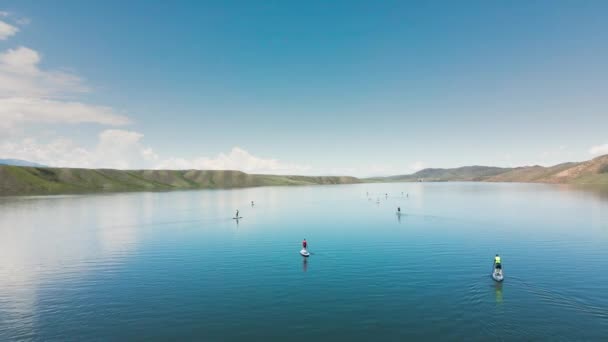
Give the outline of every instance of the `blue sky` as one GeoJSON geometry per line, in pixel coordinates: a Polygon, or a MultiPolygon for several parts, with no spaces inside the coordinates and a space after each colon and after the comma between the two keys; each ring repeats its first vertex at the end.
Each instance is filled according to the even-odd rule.
{"type": "Polygon", "coordinates": [[[0,91],[0,157],[28,159],[57,166],[140,168],[235,168],[250,172],[373,175],[409,173],[421,167],[452,167],[472,164],[511,166],[585,160],[608,151],[608,65],[608,3],[604,1],[419,1],[345,1],[339,2],[311,1],[194,1],[190,2],[112,1],[19,1],[3,1],[0,12],[0,91]]]}

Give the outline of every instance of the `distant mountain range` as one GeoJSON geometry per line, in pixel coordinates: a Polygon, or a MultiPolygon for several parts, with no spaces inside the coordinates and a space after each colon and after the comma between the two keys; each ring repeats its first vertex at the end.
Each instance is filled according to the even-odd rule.
{"type": "Polygon", "coordinates": [[[608,184],[608,155],[604,155],[585,162],[570,162],[549,167],[537,166],[528,166],[512,168],[505,168],[481,166],[469,166],[457,168],[441,169],[427,168],[413,174],[371,178],[364,180],[370,182],[396,182],[419,181],[429,182],[452,181],[475,181],[498,182],[523,182],[556,183],[595,184],[608,184]]]}
{"type": "Polygon", "coordinates": [[[24,160],[14,159],[0,159],[0,165],[24,166],[39,167],[47,167],[44,165],[24,160]]]}
{"type": "Polygon", "coordinates": [[[430,168],[424,169],[413,174],[371,178],[366,180],[383,182],[390,181],[400,182],[409,181],[481,181],[488,177],[504,173],[514,169],[509,168],[505,168],[481,166],[465,166],[465,167],[442,169],[443,168],[430,168]]]}
{"type": "Polygon", "coordinates": [[[0,195],[54,194],[117,191],[155,191],[185,189],[239,188],[246,187],[288,185],[345,184],[381,182],[414,182],[418,181],[429,182],[454,181],[569,183],[576,184],[608,184],[608,154],[584,162],[559,164],[551,167],[531,166],[512,168],[505,168],[481,166],[470,166],[447,169],[428,168],[412,174],[361,179],[347,176],[333,177],[289,176],[248,174],[240,171],[220,170],[124,170],[102,169],[53,168],[37,166],[0,165],[0,195]]]}

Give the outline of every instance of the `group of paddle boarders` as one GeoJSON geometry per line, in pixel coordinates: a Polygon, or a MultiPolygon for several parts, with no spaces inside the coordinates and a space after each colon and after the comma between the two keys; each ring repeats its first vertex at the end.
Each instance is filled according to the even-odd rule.
{"type": "MultiPolygon", "coordinates": [[[[236,213],[234,219],[236,219],[243,218],[239,216],[239,211],[237,208],[236,213]]],[[[251,207],[254,207],[255,206],[254,201],[251,201],[251,207]]]]}
{"type": "MultiPolygon", "coordinates": [[[[237,208],[235,216],[233,219],[237,219],[237,220],[241,218],[243,218],[239,216],[239,211],[237,208]]],[[[251,201],[251,207],[254,207],[255,206],[254,201],[251,201]]]]}
{"type": "MultiPolygon", "coordinates": [[[[368,197],[368,200],[372,200],[370,196],[369,197],[369,192],[366,192],[366,196],[368,197]]],[[[385,198],[388,199],[388,193],[385,193],[385,198]]],[[[409,198],[409,193],[407,193],[406,195],[405,193],[405,197],[409,198]]],[[[401,192],[401,195],[404,196],[404,193],[405,192],[401,192]]],[[[380,201],[378,197],[378,202],[380,201]]]]}
{"type": "MultiPolygon", "coordinates": [[[[502,267],[501,258],[498,253],[497,255],[496,253],[494,260],[492,277],[497,281],[499,282],[503,280],[502,267]]],[[[310,254],[307,249],[308,245],[307,239],[303,239],[302,244],[302,249],[299,253],[305,257],[308,257],[310,254]]],[[[397,209],[400,211],[400,208],[397,209]]]]}
{"type": "MultiPolygon", "coordinates": [[[[494,258],[492,275],[493,279],[499,282],[503,280],[502,268],[501,257],[497,253],[494,258]]],[[[302,244],[302,249],[299,253],[303,256],[308,257],[310,254],[307,249],[308,247],[308,243],[306,239],[303,239],[302,244]]],[[[240,218],[239,213],[239,209],[236,210],[235,219],[240,218]]],[[[397,214],[400,215],[401,213],[401,208],[397,206],[397,214]]],[[[254,206],[254,202],[252,200],[250,205],[254,206]]]]}

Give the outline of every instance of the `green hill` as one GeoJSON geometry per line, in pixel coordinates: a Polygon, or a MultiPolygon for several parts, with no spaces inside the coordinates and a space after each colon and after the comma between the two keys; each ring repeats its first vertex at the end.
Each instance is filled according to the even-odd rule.
{"type": "Polygon", "coordinates": [[[367,182],[454,181],[525,182],[592,184],[608,184],[608,154],[588,161],[577,163],[565,163],[549,167],[533,166],[506,168],[479,166],[471,166],[449,169],[424,169],[413,174],[363,179],[344,176],[338,177],[288,176],[253,174],[228,170],[133,170],[54,168],[0,165],[0,195],[66,194],[71,193],[128,191],[156,191],[186,189],[240,188],[245,187],[289,185],[348,184],[367,182]]]}
{"type": "Polygon", "coordinates": [[[0,195],[55,194],[95,192],[132,191],[155,191],[185,189],[199,189],[232,188],[279,185],[347,184],[361,182],[355,177],[319,177],[264,175],[250,174],[238,171],[214,170],[125,170],[103,169],[51,168],[10,166],[0,166],[0,195]]]}

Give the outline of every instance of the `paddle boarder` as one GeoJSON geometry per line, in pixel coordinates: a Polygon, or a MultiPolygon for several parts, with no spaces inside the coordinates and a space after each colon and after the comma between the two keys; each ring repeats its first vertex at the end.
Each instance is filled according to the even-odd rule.
{"type": "Polygon", "coordinates": [[[238,209],[236,210],[236,214],[235,218],[239,218],[239,210],[238,209]]]}
{"type": "Polygon", "coordinates": [[[502,269],[501,263],[501,259],[499,255],[500,254],[496,254],[495,256],[494,263],[496,269],[502,269]]]}
{"type": "Polygon", "coordinates": [[[306,250],[307,250],[307,242],[305,238],[302,243],[303,249],[306,250]]]}

